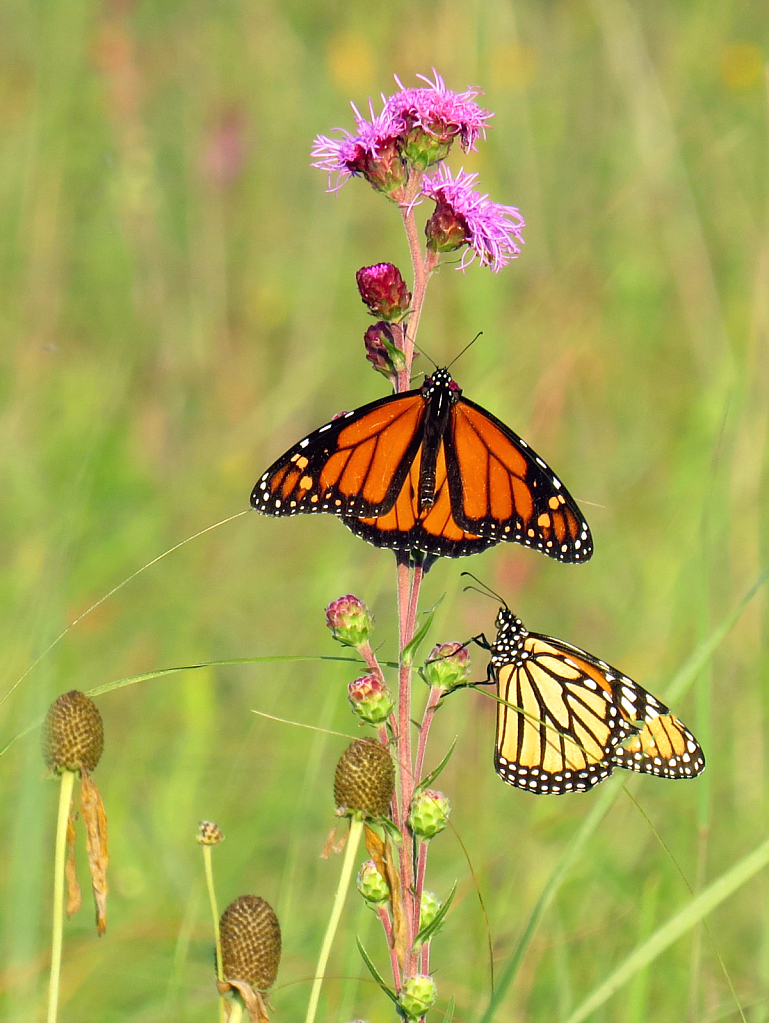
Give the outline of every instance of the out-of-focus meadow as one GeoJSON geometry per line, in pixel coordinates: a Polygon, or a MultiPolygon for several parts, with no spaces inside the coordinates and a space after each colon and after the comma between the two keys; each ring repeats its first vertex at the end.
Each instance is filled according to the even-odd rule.
{"type": "MultiPolygon", "coordinates": [[[[496,587],[530,627],[579,644],[618,665],[658,695],[769,564],[766,459],[769,303],[764,5],[598,0],[350,5],[316,2],[11,0],[0,14],[0,234],[3,670],[0,745],[41,714],[55,695],[163,667],[262,655],[337,655],[322,614],[330,599],[354,591],[374,607],[381,656],[395,656],[394,558],[357,540],[329,515],[276,521],[248,514],[204,534],[141,573],[74,628],[14,687],[15,682],[68,624],[119,582],[186,537],[244,509],[256,475],[291,443],[332,415],[387,393],[362,356],[368,318],[355,290],[355,269],[385,259],[409,268],[398,213],[360,180],[333,196],[308,160],[313,135],[351,124],[350,108],[436,67],[452,89],[478,84],[495,115],[487,143],[450,165],[476,171],[494,200],[519,206],[527,222],[524,255],[499,275],[445,265],[429,288],[419,341],[438,363],[449,361],[480,329],[484,335],[452,370],[466,393],[522,433],[560,473],[590,519],[597,551],[588,566],[563,566],[511,544],[432,568],[422,606],[442,598],[432,642],[493,633],[494,603],[462,589],[464,568],[496,587]]],[[[208,1021],[216,1014],[210,924],[195,833],[199,819],[215,819],[227,837],[214,856],[220,906],[246,891],[267,897],[283,922],[284,954],[274,999],[276,1021],[301,1018],[340,863],[318,858],[334,820],[331,780],[344,739],[255,716],[251,710],[355,734],[345,695],[355,666],[313,661],[197,669],[101,696],[107,747],[95,776],[107,807],[111,843],[109,931],[97,940],[89,903],[65,928],[61,1021],[208,1021]]],[[[709,768],[695,783],[633,777],[576,860],[540,926],[496,1019],[560,1022],[635,946],[685,905],[702,888],[766,839],[768,802],[767,598],[761,590],[675,707],[704,745],[709,768]]],[[[485,901],[498,974],[518,941],[544,884],[601,794],[537,798],[504,785],[492,770],[494,702],[468,691],[451,696],[438,716],[427,764],[434,767],[456,734],[458,747],[439,785],[452,799],[452,830],[434,843],[427,887],[444,896],[457,878],[458,896],[432,954],[442,1010],[454,993],[458,1020],[478,1020],[489,998],[489,951],[476,885],[485,901]]],[[[769,882],[759,874],[651,964],[589,1018],[620,1023],[737,1020],[736,995],[751,1023],[769,1019],[769,882]]],[[[40,1019],[46,986],[56,785],[45,778],[36,732],[1,757],[2,1020],[40,1019]]],[[[387,959],[378,923],[352,892],[321,1003],[325,1020],[390,1019],[391,1009],[358,957],[357,933],[384,971],[387,959]]],[[[485,656],[476,652],[474,678],[485,677],[485,656]]]]}

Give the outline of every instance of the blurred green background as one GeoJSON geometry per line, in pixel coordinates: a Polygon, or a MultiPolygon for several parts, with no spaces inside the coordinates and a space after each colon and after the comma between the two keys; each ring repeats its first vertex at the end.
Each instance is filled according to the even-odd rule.
{"type": "MultiPolygon", "coordinates": [[[[409,267],[397,212],[360,180],[329,196],[324,175],[308,166],[313,135],[351,124],[350,108],[436,67],[453,89],[479,84],[495,120],[481,151],[449,162],[476,171],[494,200],[519,206],[527,222],[524,255],[501,274],[443,266],[430,288],[419,341],[440,364],[485,332],[453,370],[464,391],[523,434],[559,472],[589,517],[597,550],[588,566],[564,566],[512,545],[433,567],[424,587],[423,607],[445,595],[431,641],[493,632],[494,603],[461,591],[464,568],[498,589],[529,626],[592,649],[662,696],[674,673],[769,563],[767,480],[769,269],[765,4],[669,0],[398,1],[385,5],[247,0],[8,0],[0,12],[0,389],[3,696],[68,623],[127,576],[180,540],[245,508],[254,479],[285,447],[334,414],[387,392],[363,358],[361,335],[369,322],[353,283],[357,267],[386,259],[409,267]]],[[[314,663],[205,669],[120,690],[99,699],[108,741],[96,777],[107,807],[111,840],[109,929],[98,941],[89,904],[66,926],[61,1021],[199,1021],[215,1019],[210,928],[195,832],[199,819],[215,819],[227,837],[214,856],[221,906],[246,891],[267,897],[282,919],[285,949],[274,1000],[276,1021],[301,1018],[340,863],[318,858],[334,819],[330,780],[345,739],[255,717],[251,709],[354,734],[345,691],[355,666],[314,663]]],[[[767,837],[769,743],[766,597],[761,591],[676,710],[703,741],[709,769],[694,783],[628,778],[648,821],[623,794],[586,848],[537,933],[498,1020],[560,1021],[633,947],[691,899],[675,863],[698,889],[767,837]]],[[[248,514],[201,536],[144,572],[74,628],[2,702],[0,745],[62,693],[161,667],[268,654],[337,655],[324,623],[324,605],[353,591],[375,608],[382,657],[395,656],[394,558],[357,540],[329,515],[277,521],[248,514]]],[[[435,724],[429,767],[458,734],[457,751],[441,780],[487,907],[498,971],[515,945],[544,883],[598,796],[534,797],[503,785],[492,769],[494,703],[468,692],[449,699],[435,724]]],[[[713,939],[691,932],[590,1018],[615,1023],[738,1019],[719,954],[750,1023],[769,1020],[769,883],[759,875],[709,918],[713,939]]],[[[56,785],[45,777],[36,733],[15,744],[1,761],[2,1017],[10,1022],[41,1019],[47,974],[56,785]]],[[[477,1020],[490,992],[485,926],[467,859],[450,831],[433,844],[427,887],[444,896],[457,878],[459,894],[432,956],[442,1009],[454,993],[458,1020],[477,1020]]],[[[321,1004],[326,1021],[392,1018],[354,948],[358,933],[384,971],[388,962],[378,923],[352,893],[321,1004]]]]}

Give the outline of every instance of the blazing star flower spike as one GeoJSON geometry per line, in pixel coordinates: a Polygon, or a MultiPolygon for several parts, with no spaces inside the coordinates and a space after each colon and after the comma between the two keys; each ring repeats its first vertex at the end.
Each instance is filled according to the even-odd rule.
{"type": "Polygon", "coordinates": [[[434,82],[421,75],[417,75],[427,86],[408,89],[394,76],[401,91],[387,99],[384,111],[401,119],[406,129],[402,142],[402,151],[408,162],[422,171],[444,159],[457,137],[464,152],[474,150],[477,137],[485,137],[486,124],[493,115],[475,102],[476,97],[483,93],[476,87],[469,87],[463,94],[447,89],[443,80],[433,67],[434,82]]]}
{"type": "Polygon", "coordinates": [[[436,173],[423,179],[422,194],[436,202],[436,209],[425,228],[428,248],[435,252],[453,251],[466,244],[470,247],[463,257],[459,269],[463,270],[477,257],[481,266],[487,265],[493,272],[497,272],[519,255],[524,242],[522,232],[525,222],[517,208],[494,203],[487,197],[474,190],[478,175],[465,173],[463,169],[455,176],[442,164],[436,173]]]}

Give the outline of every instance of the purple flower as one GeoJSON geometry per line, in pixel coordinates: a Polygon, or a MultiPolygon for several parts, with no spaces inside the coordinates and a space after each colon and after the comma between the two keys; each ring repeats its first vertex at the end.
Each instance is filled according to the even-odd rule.
{"type": "Polygon", "coordinates": [[[408,159],[422,169],[445,158],[454,139],[458,137],[464,153],[474,148],[478,136],[485,137],[486,125],[492,114],[478,105],[474,100],[482,91],[476,87],[470,87],[462,94],[447,89],[443,80],[433,67],[435,83],[420,75],[416,76],[426,83],[426,87],[406,89],[397,77],[394,77],[402,92],[389,97],[385,104],[385,112],[401,119],[406,128],[403,150],[408,159]]]}
{"type": "Polygon", "coordinates": [[[408,312],[412,297],[397,267],[390,263],[381,263],[358,269],[356,276],[359,292],[364,303],[372,314],[378,318],[389,321],[398,321],[408,312]]]}
{"type": "Polygon", "coordinates": [[[456,250],[466,243],[470,248],[463,256],[459,269],[464,270],[477,256],[481,266],[488,265],[494,273],[520,254],[524,242],[521,232],[525,224],[517,208],[494,203],[473,189],[479,175],[465,173],[462,168],[454,178],[445,165],[441,165],[436,173],[423,179],[421,192],[436,203],[436,210],[425,228],[429,248],[436,252],[456,250]]]}
{"type": "Polygon", "coordinates": [[[314,160],[311,166],[329,172],[329,191],[339,190],[352,175],[363,175],[378,191],[393,192],[405,183],[407,176],[400,150],[400,140],[404,130],[404,122],[385,108],[380,115],[374,115],[373,108],[370,103],[370,121],[364,118],[352,104],[357,127],[357,134],[352,134],[343,129],[335,129],[342,132],[342,137],[336,139],[320,135],[315,138],[311,154],[314,160]],[[337,179],[332,187],[331,180],[335,174],[337,179]]]}

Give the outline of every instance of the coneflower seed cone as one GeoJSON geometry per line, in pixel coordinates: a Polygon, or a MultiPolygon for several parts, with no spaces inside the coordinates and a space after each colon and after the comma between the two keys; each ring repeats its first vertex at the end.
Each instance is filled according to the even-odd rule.
{"type": "Polygon", "coordinates": [[[389,750],[375,739],[360,739],[354,741],[343,753],[337,765],[334,786],[334,796],[337,807],[359,812],[368,818],[380,817],[388,815],[395,782],[393,762],[389,750]]]}
{"type": "Polygon", "coordinates": [[[224,979],[231,981],[236,980],[243,981],[259,991],[265,991],[271,987],[276,978],[281,954],[281,933],[278,919],[270,905],[262,898],[252,895],[243,895],[231,903],[225,910],[220,919],[220,931],[224,979]]]}
{"type": "Polygon", "coordinates": [[[102,718],[94,702],[83,693],[76,689],[59,696],[49,708],[43,725],[42,748],[46,765],[54,770],[93,771],[99,762],[103,750],[104,738],[102,718]]]}

